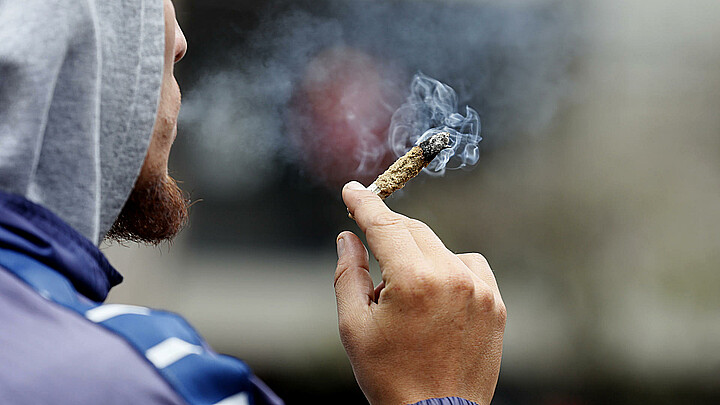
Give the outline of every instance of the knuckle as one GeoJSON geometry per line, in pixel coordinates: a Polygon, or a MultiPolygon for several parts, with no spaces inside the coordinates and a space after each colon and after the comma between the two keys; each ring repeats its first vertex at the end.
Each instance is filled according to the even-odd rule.
{"type": "Polygon", "coordinates": [[[378,210],[383,204],[379,199],[379,197],[371,193],[359,193],[353,196],[350,200],[351,205],[353,205],[356,211],[360,213],[367,213],[372,212],[378,210]]]}
{"type": "Polygon", "coordinates": [[[436,279],[432,274],[420,273],[407,278],[402,282],[395,285],[393,289],[393,293],[411,302],[418,303],[434,295],[438,288],[438,283],[436,279]]]}
{"type": "Polygon", "coordinates": [[[399,225],[403,223],[403,219],[400,215],[390,211],[386,211],[377,213],[371,217],[369,225],[373,227],[390,227],[399,225]]]}
{"type": "Polygon", "coordinates": [[[357,203],[362,206],[369,207],[375,206],[376,201],[378,197],[373,194],[368,194],[364,193],[357,196],[357,203]]]}
{"type": "Polygon", "coordinates": [[[473,278],[469,274],[463,273],[458,273],[450,276],[448,280],[448,288],[453,295],[463,296],[467,297],[472,296],[475,291],[475,284],[473,278]]]}
{"type": "Polygon", "coordinates": [[[430,230],[429,226],[423,222],[413,218],[407,218],[405,222],[406,222],[406,226],[411,230],[416,231],[426,231],[430,230]]]}
{"type": "Polygon", "coordinates": [[[467,255],[472,263],[478,267],[489,268],[489,264],[487,260],[484,256],[479,253],[469,253],[467,255]]]}
{"type": "Polygon", "coordinates": [[[424,293],[428,293],[437,290],[441,283],[437,276],[432,272],[426,271],[418,272],[415,277],[414,282],[416,290],[424,293]]]}
{"type": "Polygon", "coordinates": [[[334,275],[334,286],[338,287],[337,286],[340,280],[344,274],[345,274],[349,267],[346,263],[340,262],[338,262],[334,275]]]}
{"type": "Polygon", "coordinates": [[[496,317],[497,317],[498,322],[503,326],[505,326],[507,319],[507,309],[503,301],[499,300],[496,311],[497,313],[496,317]]]}
{"type": "Polygon", "coordinates": [[[478,289],[475,293],[476,300],[479,307],[481,311],[489,313],[494,311],[496,308],[496,303],[495,294],[488,288],[484,288],[482,289],[478,289]]]}

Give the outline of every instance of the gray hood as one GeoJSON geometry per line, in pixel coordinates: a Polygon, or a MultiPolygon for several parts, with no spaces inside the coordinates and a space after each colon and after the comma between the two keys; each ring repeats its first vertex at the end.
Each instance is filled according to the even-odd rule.
{"type": "Polygon", "coordinates": [[[154,124],[162,80],[164,45],[163,0],[0,0],[0,189],[23,196],[48,208],[93,242],[99,244],[119,213],[130,193],[144,160],[154,124]]]}

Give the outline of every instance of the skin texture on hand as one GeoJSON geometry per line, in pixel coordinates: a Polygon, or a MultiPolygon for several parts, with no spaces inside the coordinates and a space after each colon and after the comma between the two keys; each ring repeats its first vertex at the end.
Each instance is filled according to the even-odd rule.
{"type": "Polygon", "coordinates": [[[425,399],[457,396],[482,404],[490,404],[497,381],[500,366],[506,311],[491,268],[480,254],[455,254],[448,250],[430,228],[422,222],[391,212],[380,198],[354,181],[343,188],[343,198],[349,210],[366,236],[369,247],[379,262],[382,273],[382,282],[376,289],[368,272],[368,252],[357,236],[345,231],[338,238],[338,262],[335,279],[340,335],[352,365],[358,383],[372,405],[411,404],[425,399]]]}

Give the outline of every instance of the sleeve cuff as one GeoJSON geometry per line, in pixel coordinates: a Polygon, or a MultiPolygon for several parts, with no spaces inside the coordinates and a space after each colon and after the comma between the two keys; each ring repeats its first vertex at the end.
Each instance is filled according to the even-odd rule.
{"type": "Polygon", "coordinates": [[[446,397],[444,398],[434,398],[421,401],[410,405],[478,405],[477,403],[458,397],[446,397]]]}

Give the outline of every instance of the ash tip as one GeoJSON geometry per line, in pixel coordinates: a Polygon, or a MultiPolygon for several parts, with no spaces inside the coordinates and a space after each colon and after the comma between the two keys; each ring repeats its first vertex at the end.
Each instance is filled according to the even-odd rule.
{"type": "Polygon", "coordinates": [[[426,161],[430,162],[444,149],[448,148],[450,145],[450,134],[447,132],[440,132],[433,135],[429,138],[422,142],[418,146],[423,150],[423,157],[426,161]]]}

